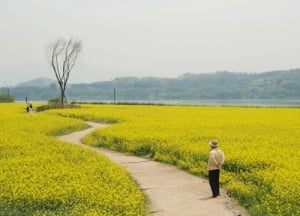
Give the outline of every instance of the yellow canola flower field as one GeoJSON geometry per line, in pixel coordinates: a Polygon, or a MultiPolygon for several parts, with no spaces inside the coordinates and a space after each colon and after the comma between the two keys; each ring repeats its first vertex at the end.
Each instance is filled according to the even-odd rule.
{"type": "Polygon", "coordinates": [[[88,144],[102,146],[125,152],[131,152],[137,155],[145,155],[150,156],[157,160],[167,162],[200,176],[207,176],[206,164],[208,157],[209,147],[208,143],[212,138],[220,141],[220,148],[224,151],[226,159],[221,175],[222,186],[241,202],[253,215],[280,215],[293,216],[300,215],[300,186],[299,182],[300,176],[300,108],[294,108],[216,107],[178,106],[159,106],[85,105],[83,109],[73,110],[53,110],[48,112],[49,114],[67,116],[104,122],[118,122],[110,127],[96,131],[85,137],[83,141],[88,144]]]}
{"type": "Polygon", "coordinates": [[[115,164],[103,156],[69,143],[59,141],[53,136],[64,134],[73,131],[83,129],[87,127],[81,120],[51,115],[45,113],[31,114],[25,113],[24,104],[0,104],[0,123],[1,127],[0,134],[0,215],[6,216],[31,215],[107,215],[115,216],[132,215],[145,215],[145,199],[143,194],[139,191],[136,183],[123,168],[115,164]]]}

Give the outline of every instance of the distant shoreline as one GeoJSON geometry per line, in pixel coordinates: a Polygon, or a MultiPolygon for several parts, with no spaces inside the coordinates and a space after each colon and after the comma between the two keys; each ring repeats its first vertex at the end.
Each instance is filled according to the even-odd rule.
{"type": "MultiPolygon", "coordinates": [[[[284,100],[270,99],[226,99],[222,100],[218,99],[204,99],[202,100],[117,100],[115,104],[125,104],[132,105],[136,104],[147,105],[197,105],[202,106],[200,105],[207,106],[232,106],[267,107],[300,107],[300,99],[286,99],[284,100]]],[[[85,103],[100,104],[113,104],[113,101],[105,100],[95,100],[73,99],[69,99],[69,102],[85,103]]],[[[30,102],[35,103],[47,103],[47,101],[39,101],[29,100],[30,102]]],[[[26,101],[17,100],[16,102],[21,103],[26,101]]]]}

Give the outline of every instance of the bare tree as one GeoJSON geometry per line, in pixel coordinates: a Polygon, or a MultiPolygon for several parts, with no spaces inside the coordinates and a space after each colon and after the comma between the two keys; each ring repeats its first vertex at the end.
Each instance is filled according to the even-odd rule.
{"type": "Polygon", "coordinates": [[[53,43],[50,43],[47,47],[46,51],[47,57],[47,59],[50,65],[54,71],[56,78],[60,87],[61,95],[60,100],[61,98],[61,105],[63,105],[66,97],[65,93],[67,84],[70,74],[71,71],[75,65],[78,58],[78,56],[81,50],[82,45],[81,41],[74,41],[73,39],[69,39],[67,42],[65,39],[59,39],[53,43]]]}

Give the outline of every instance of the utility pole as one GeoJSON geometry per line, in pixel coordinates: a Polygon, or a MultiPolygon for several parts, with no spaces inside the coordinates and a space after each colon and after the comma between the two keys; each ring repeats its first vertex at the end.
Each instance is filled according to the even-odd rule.
{"type": "Polygon", "coordinates": [[[12,85],[12,82],[10,81],[5,81],[4,84],[4,86],[8,87],[7,88],[7,96],[9,97],[10,96],[10,92],[9,91],[10,85],[12,85]]]}
{"type": "Polygon", "coordinates": [[[114,105],[116,102],[116,88],[114,88],[114,105]]]}

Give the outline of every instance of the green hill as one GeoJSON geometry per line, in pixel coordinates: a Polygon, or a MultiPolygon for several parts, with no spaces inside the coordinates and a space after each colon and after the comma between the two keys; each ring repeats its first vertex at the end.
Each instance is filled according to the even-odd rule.
{"type": "Polygon", "coordinates": [[[51,79],[47,78],[40,78],[32,80],[31,80],[24,82],[18,84],[17,87],[40,87],[49,86],[49,85],[54,83],[55,85],[56,81],[56,80],[51,79]]]}
{"type": "MultiPolygon", "coordinates": [[[[117,78],[111,81],[104,81],[87,84],[69,84],[67,88],[67,96],[69,100],[113,100],[113,89],[116,89],[118,100],[187,100],[210,99],[300,99],[300,69],[283,71],[275,71],[263,73],[248,73],[218,72],[211,74],[185,74],[175,79],[167,78],[145,77],[144,78],[128,77],[123,77],[117,78]]],[[[11,89],[11,93],[17,100],[21,100],[28,96],[31,100],[46,100],[59,95],[59,89],[57,85],[52,82],[43,82],[40,80],[38,85],[28,85],[35,82],[27,82],[27,85],[20,85],[11,89]]]]}

